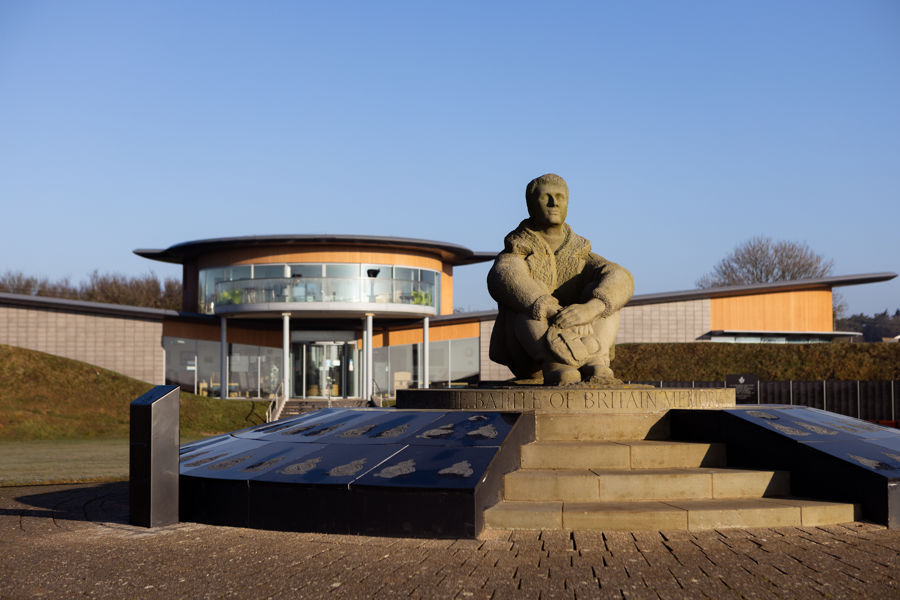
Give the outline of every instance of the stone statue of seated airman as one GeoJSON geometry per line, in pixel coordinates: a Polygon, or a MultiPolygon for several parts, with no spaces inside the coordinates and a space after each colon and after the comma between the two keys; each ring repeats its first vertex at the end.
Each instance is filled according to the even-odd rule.
{"type": "Polygon", "coordinates": [[[488,275],[488,290],[498,304],[498,313],[490,343],[490,359],[509,367],[520,383],[564,385],[586,382],[606,384],[622,383],[615,379],[610,366],[620,316],[619,311],[633,295],[633,279],[628,270],[592,252],[590,242],[572,231],[566,221],[568,201],[568,186],[559,175],[545,174],[531,181],[526,188],[526,200],[529,217],[505,237],[503,250],[497,257],[488,275]]]}

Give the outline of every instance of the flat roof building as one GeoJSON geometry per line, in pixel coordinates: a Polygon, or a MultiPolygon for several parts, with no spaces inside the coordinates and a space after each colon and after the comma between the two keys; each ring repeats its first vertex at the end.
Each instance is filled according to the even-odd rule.
{"type": "MultiPolygon", "coordinates": [[[[0,343],[25,347],[83,360],[153,383],[173,383],[198,393],[231,397],[290,398],[385,398],[406,387],[455,386],[510,378],[509,370],[489,360],[487,348],[497,311],[453,313],[454,268],[493,260],[495,252],[476,252],[456,244],[407,238],[340,235],[275,235],[196,240],[161,249],[138,249],[134,253],[149,259],[183,265],[182,311],[168,311],[0,293],[0,343]]],[[[719,342],[819,343],[855,335],[833,330],[832,287],[882,282],[896,277],[896,273],[874,273],[765,284],[637,295],[623,308],[617,343],[710,341],[719,342]]]]}

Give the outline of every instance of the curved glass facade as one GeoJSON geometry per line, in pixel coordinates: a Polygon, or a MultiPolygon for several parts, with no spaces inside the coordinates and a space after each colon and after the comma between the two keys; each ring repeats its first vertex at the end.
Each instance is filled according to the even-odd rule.
{"type": "Polygon", "coordinates": [[[256,264],[202,269],[199,273],[199,305],[202,313],[213,314],[217,305],[293,302],[313,302],[320,303],[343,302],[379,303],[418,305],[434,307],[439,315],[440,273],[434,270],[389,265],[334,263],[305,263],[301,264],[256,264]]]}

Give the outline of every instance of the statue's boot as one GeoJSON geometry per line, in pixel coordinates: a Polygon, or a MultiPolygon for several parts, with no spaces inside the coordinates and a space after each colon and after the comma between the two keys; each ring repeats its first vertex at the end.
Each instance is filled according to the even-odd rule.
{"type": "Polygon", "coordinates": [[[562,363],[548,361],[543,364],[544,385],[566,385],[581,382],[582,378],[581,374],[578,369],[570,365],[562,363]]]}
{"type": "Polygon", "coordinates": [[[596,383],[622,382],[615,378],[613,372],[610,367],[610,360],[608,355],[605,356],[601,355],[593,357],[579,369],[585,381],[596,383]]]}

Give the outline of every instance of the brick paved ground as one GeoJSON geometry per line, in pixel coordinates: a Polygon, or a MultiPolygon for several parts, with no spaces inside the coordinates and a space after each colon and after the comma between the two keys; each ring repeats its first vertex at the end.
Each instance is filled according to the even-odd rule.
{"type": "Polygon", "coordinates": [[[900,598],[900,532],[862,523],[816,528],[727,530],[698,533],[676,532],[494,532],[482,540],[398,539],[263,531],[187,524],[151,530],[127,526],[127,483],[112,484],[0,488],[0,598],[17,598],[90,596],[99,598],[152,597],[427,598],[900,598]]]}

